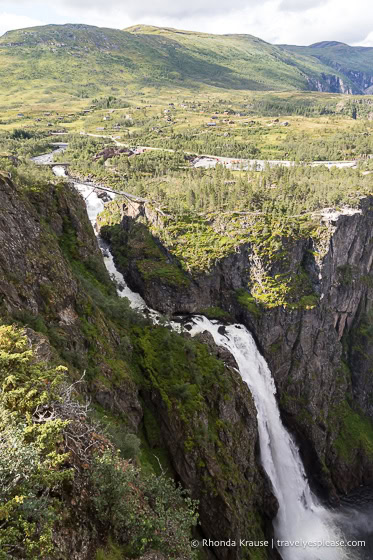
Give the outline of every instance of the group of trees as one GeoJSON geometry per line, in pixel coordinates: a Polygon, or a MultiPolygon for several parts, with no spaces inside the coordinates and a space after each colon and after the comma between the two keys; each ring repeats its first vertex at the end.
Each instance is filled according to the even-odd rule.
{"type": "Polygon", "coordinates": [[[106,97],[96,98],[92,100],[92,104],[96,109],[117,108],[127,108],[131,105],[127,100],[110,95],[106,97]]]}
{"type": "MultiPolygon", "coordinates": [[[[73,168],[84,174],[92,173],[99,180],[119,190],[125,190],[134,194],[147,197],[172,212],[180,214],[185,212],[238,211],[261,212],[279,215],[295,215],[314,211],[328,206],[356,205],[360,197],[372,192],[371,176],[363,174],[357,169],[339,169],[334,166],[330,169],[325,166],[312,167],[302,162],[290,167],[268,166],[262,171],[231,171],[220,165],[213,169],[191,168],[187,157],[183,152],[151,151],[136,156],[128,157],[124,154],[111,158],[104,167],[103,161],[93,162],[94,153],[102,143],[96,139],[81,137],[73,140],[64,156],[75,164],[73,168]]],[[[358,137],[340,135],[336,133],[335,137],[344,142],[347,147],[358,137]]],[[[370,141],[370,138],[362,134],[359,138],[363,141],[370,141]]],[[[333,146],[332,138],[329,145],[333,146]]]]}
{"type": "Polygon", "coordinates": [[[310,127],[306,130],[290,127],[286,128],[275,122],[267,124],[259,123],[244,124],[237,120],[234,126],[228,129],[211,128],[207,129],[189,128],[178,132],[171,130],[162,134],[144,129],[133,134],[131,141],[140,145],[147,145],[167,149],[182,150],[198,154],[207,154],[245,159],[287,159],[297,161],[340,160],[357,158],[373,153],[373,123],[367,122],[356,124],[353,129],[335,129],[330,123],[330,129],[322,129],[322,142],[316,128],[310,127]],[[276,135],[276,143],[273,142],[273,135],[276,135]]]}
{"type": "Polygon", "coordinates": [[[339,131],[335,132],[331,131],[322,141],[306,133],[289,133],[279,144],[277,148],[283,158],[299,161],[339,161],[353,159],[357,157],[364,157],[373,153],[373,126],[362,125],[352,131],[339,131]]]}
{"type": "Polygon", "coordinates": [[[0,135],[0,155],[3,154],[12,155],[16,157],[22,157],[26,159],[48,152],[50,149],[50,138],[44,133],[31,130],[19,129],[14,129],[13,131],[0,135]]]}
{"type": "MultiPolygon", "coordinates": [[[[157,137],[150,139],[153,146],[161,147],[166,149],[183,150],[197,154],[208,154],[220,156],[243,158],[251,159],[260,156],[260,150],[256,143],[251,130],[246,130],[243,134],[244,138],[239,138],[224,136],[222,132],[218,133],[209,130],[206,134],[197,129],[176,133],[171,133],[167,138],[157,137]]],[[[143,141],[146,146],[150,140],[144,138],[143,141]]]]}
{"type": "MultiPolygon", "coordinates": [[[[141,185],[142,194],[145,190],[149,198],[153,198],[174,212],[183,213],[188,210],[193,212],[236,211],[262,212],[278,215],[295,215],[315,211],[325,207],[357,204],[359,197],[372,192],[370,175],[361,175],[358,170],[320,167],[312,168],[305,165],[298,165],[290,168],[280,167],[267,168],[262,172],[232,172],[219,166],[214,170],[193,169],[169,174],[167,180],[151,181],[141,185]]],[[[139,191],[139,186],[133,185],[133,192],[139,191]]]]}

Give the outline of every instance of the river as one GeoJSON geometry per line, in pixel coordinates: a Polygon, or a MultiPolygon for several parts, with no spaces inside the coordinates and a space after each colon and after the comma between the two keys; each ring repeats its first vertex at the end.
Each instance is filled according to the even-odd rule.
{"type": "MultiPolygon", "coordinates": [[[[283,543],[277,547],[284,560],[373,560],[373,489],[360,489],[344,499],[340,508],[333,510],[324,507],[310,489],[298,449],[293,439],[282,423],[276,397],[276,389],[273,377],[264,358],[260,353],[250,332],[241,324],[224,325],[201,316],[191,316],[184,325],[192,336],[207,331],[212,335],[216,344],[229,350],[235,358],[239,373],[253,395],[257,412],[261,462],[271,481],[274,493],[279,503],[279,510],[274,522],[275,540],[283,543]],[[342,546],[340,542],[366,540],[366,546],[342,546]],[[331,544],[338,542],[338,547],[331,544]]],[[[142,298],[128,287],[122,275],[116,268],[109,248],[98,235],[96,224],[97,215],[104,209],[105,203],[98,196],[93,183],[74,182],[74,186],[84,198],[89,218],[95,230],[107,269],[117,285],[118,295],[129,299],[132,308],[145,314],[157,324],[161,319],[161,315],[148,307],[142,298]]],[[[53,169],[55,176],[66,177],[65,169],[57,164],[53,169]]],[[[33,159],[38,164],[51,163],[50,154],[33,159]]],[[[169,326],[180,331],[181,322],[171,321],[169,326]]],[[[229,539],[228,535],[221,537],[229,539]]]]}

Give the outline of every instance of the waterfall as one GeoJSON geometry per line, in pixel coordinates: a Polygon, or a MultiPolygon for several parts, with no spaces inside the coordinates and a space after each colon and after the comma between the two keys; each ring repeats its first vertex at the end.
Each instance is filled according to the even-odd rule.
{"type": "MultiPolygon", "coordinates": [[[[129,288],[124,279],[122,274],[117,270],[111,253],[107,244],[98,234],[96,221],[98,214],[104,210],[105,202],[98,196],[93,183],[80,183],[74,181],[74,187],[82,196],[85,202],[88,216],[98,239],[98,243],[103,255],[105,265],[112,279],[115,283],[117,287],[117,292],[120,297],[125,297],[129,300],[131,308],[146,313],[154,323],[159,323],[162,315],[147,306],[140,294],[134,292],[129,288]]],[[[57,164],[53,169],[53,173],[59,177],[67,177],[66,172],[64,167],[57,164]]],[[[181,331],[180,323],[170,321],[167,323],[176,330],[181,331]]],[[[114,200],[115,195],[110,193],[104,193],[114,200]]]]}
{"type": "MultiPolygon", "coordinates": [[[[311,492],[296,444],[282,423],[275,395],[276,391],[274,381],[266,361],[260,353],[251,334],[243,325],[230,325],[225,327],[217,322],[209,320],[202,316],[193,316],[191,320],[193,326],[189,332],[192,336],[207,331],[212,335],[216,344],[229,350],[236,360],[241,377],[248,386],[253,396],[257,412],[261,459],[264,468],[272,483],[274,493],[279,503],[279,511],[274,523],[276,539],[283,541],[335,541],[341,539],[333,522],[331,514],[319,504],[311,492]]],[[[281,548],[281,554],[284,560],[341,560],[349,557],[339,548],[312,548],[311,544],[308,548],[292,547],[281,548]]],[[[146,311],[156,324],[160,315],[147,307],[143,299],[129,289],[120,273],[116,268],[110,251],[104,251],[104,259],[108,270],[117,282],[119,296],[129,298],[132,308],[146,311]]],[[[85,198],[89,217],[93,224],[104,205],[92,188],[86,185],[74,184],[85,198]]],[[[171,327],[180,330],[180,323],[170,322],[171,327]]]]}
{"type": "Polygon", "coordinates": [[[251,391],[256,406],[260,446],[261,462],[272,483],[274,493],[279,503],[279,509],[274,525],[276,540],[285,541],[299,541],[312,544],[304,548],[300,545],[290,547],[282,547],[280,551],[284,560],[341,560],[348,557],[340,547],[326,547],[314,548],[313,542],[337,541],[342,538],[333,521],[332,514],[320,505],[310,489],[297,446],[283,425],[281,419],[275,396],[276,392],[274,381],[266,361],[260,353],[252,336],[243,325],[234,325],[224,326],[203,316],[194,316],[191,321],[193,325],[190,333],[194,335],[207,331],[212,335],[216,344],[225,348],[232,354],[236,361],[240,375],[251,391]]]}
{"type": "MultiPolygon", "coordinates": [[[[297,446],[283,425],[277,404],[275,384],[266,361],[260,353],[250,332],[242,325],[231,325],[225,326],[202,316],[194,316],[188,321],[192,324],[190,332],[192,336],[207,331],[211,334],[216,344],[230,351],[237,363],[239,373],[251,391],[256,405],[261,458],[262,464],[273,486],[273,491],[279,502],[279,510],[274,523],[275,541],[300,541],[303,545],[278,547],[283,560],[343,560],[356,557],[347,552],[347,548],[319,546],[326,541],[338,541],[342,538],[335,524],[334,515],[319,504],[310,489],[297,446]]],[[[116,268],[111,254],[104,242],[98,238],[107,269],[117,284],[119,296],[128,298],[132,308],[146,312],[156,324],[161,316],[155,311],[148,308],[141,296],[131,291],[120,272],[116,268]]],[[[104,202],[98,197],[93,184],[74,183],[75,188],[81,193],[86,202],[88,215],[95,229],[97,215],[104,209],[104,202]]],[[[55,175],[62,177],[66,175],[63,167],[57,166],[53,168],[55,175]]],[[[180,323],[169,322],[170,327],[180,330],[180,323]]]]}

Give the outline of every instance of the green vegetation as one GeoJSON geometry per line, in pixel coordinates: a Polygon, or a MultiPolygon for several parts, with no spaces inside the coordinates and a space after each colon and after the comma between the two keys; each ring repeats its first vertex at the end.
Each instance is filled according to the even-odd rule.
{"type": "MultiPolygon", "coordinates": [[[[14,31],[0,38],[0,67],[2,71],[0,138],[1,180],[21,202],[35,227],[37,241],[26,255],[25,278],[9,271],[3,281],[14,289],[0,304],[0,380],[0,560],[58,558],[60,553],[55,535],[71,532],[79,520],[89,519],[89,527],[77,527],[89,533],[96,560],[136,557],[154,549],[169,558],[195,558],[188,541],[197,522],[196,503],[172,480],[179,456],[188,464],[198,497],[228,504],[238,494],[244,511],[232,511],[232,526],[249,519],[254,535],[263,535],[263,523],[256,506],[258,491],[254,457],[250,458],[254,473],[242,470],[236,450],[247,431],[247,419],[237,418],[236,392],[247,390],[204,343],[150,322],[130,309],[127,299],[119,298],[104,266],[83,206],[70,188],[48,170],[30,163],[29,158],[49,151],[52,141],[67,141],[70,145],[55,159],[70,162],[70,173],[146,199],[141,209],[133,204],[128,218],[129,199],[121,195],[107,205],[99,218],[102,235],[111,245],[118,268],[138,274],[145,290],[156,284],[165,291],[181,293],[224,261],[222,267],[240,261],[245,286],[228,294],[259,323],[270,308],[307,311],[318,306],[317,268],[327,250],[332,227],[321,221],[324,209],[358,208],[361,198],[372,194],[373,121],[371,97],[299,92],[320,82],[327,89],[340,78],[352,92],[362,88],[342,73],[351,68],[368,70],[371,52],[324,45],[296,54],[249,36],[219,36],[140,26],[124,31],[65,25],[14,31]],[[195,154],[237,158],[280,159],[295,162],[289,167],[246,168],[237,161],[230,170],[221,159],[214,169],[194,168],[195,154]],[[55,352],[50,364],[39,363],[24,336],[24,325],[47,337],[55,352]],[[358,159],[354,170],[310,166],[313,161],[358,159]],[[71,445],[70,437],[89,433],[83,445],[71,445]],[[82,402],[88,392],[93,402],[90,412],[82,402]],[[69,385],[84,374],[85,387],[69,385]],[[345,66],[336,70],[335,66],[347,52],[345,66]],[[78,409],[82,423],[70,411],[78,409]]],[[[351,466],[356,460],[356,450],[373,459],[373,430],[370,422],[346,401],[330,414],[330,430],[340,430],[334,445],[337,456],[351,466]]],[[[280,403],[289,411],[296,410],[295,421],[304,428],[314,425],[306,395],[289,375],[280,403]]],[[[372,328],[367,317],[359,323],[356,349],[364,359],[372,328]]],[[[358,279],[354,266],[339,267],[338,282],[346,288],[356,281],[370,282],[368,277],[358,279]]],[[[211,319],[230,321],[230,315],[217,305],[198,310],[211,319]]],[[[269,349],[274,359],[282,344],[277,337],[269,349]]],[[[336,383],[342,386],[346,373],[338,371],[336,383]]],[[[248,393],[243,391],[247,406],[254,408],[248,393]]],[[[253,551],[252,558],[265,556],[265,551],[253,551]]]]}
{"type": "Polygon", "coordinates": [[[367,87],[367,82],[373,78],[372,68],[373,58],[373,48],[356,47],[352,47],[344,43],[333,41],[325,41],[305,47],[299,46],[292,46],[284,45],[284,48],[293,54],[299,54],[313,57],[335,68],[338,68],[341,72],[355,74],[354,80],[360,90],[369,92],[370,86],[367,87]]]}
{"type": "Polygon", "coordinates": [[[102,535],[111,535],[117,544],[108,544],[115,553],[123,545],[135,557],[150,549],[162,551],[169,558],[182,556],[194,558],[190,546],[190,529],[197,524],[196,502],[191,500],[187,493],[163,475],[156,475],[124,461],[121,455],[115,452],[109,441],[96,433],[95,428],[90,426],[85,407],[72,399],[67,376],[67,368],[60,366],[54,368],[37,361],[22,331],[12,326],[0,326],[0,370],[1,374],[0,423],[0,493],[1,503],[0,556],[2,560],[21,557],[25,560],[36,560],[42,557],[57,558],[60,553],[54,537],[55,527],[70,523],[69,493],[80,494],[80,485],[84,479],[86,507],[92,512],[90,521],[102,535]]]}
{"type": "Polygon", "coordinates": [[[373,458],[373,425],[370,419],[352,409],[348,402],[343,402],[333,413],[334,417],[341,423],[340,433],[334,443],[335,448],[343,459],[348,463],[352,463],[356,457],[356,453],[361,449],[368,458],[373,458]]]}
{"type": "MultiPolygon", "coordinates": [[[[181,219],[185,213],[238,212],[292,216],[315,212],[326,207],[357,206],[361,197],[372,192],[372,183],[370,175],[361,173],[360,169],[339,169],[334,167],[330,169],[323,166],[313,167],[301,164],[290,167],[266,167],[262,172],[252,171],[232,171],[219,164],[215,169],[191,168],[179,153],[148,152],[141,155],[129,157],[125,154],[110,159],[110,167],[103,166],[101,162],[93,163],[94,154],[101,150],[103,141],[82,137],[74,140],[65,154],[61,157],[73,162],[72,170],[82,175],[93,175],[99,180],[117,189],[148,198],[157,205],[181,219]]],[[[368,138],[371,143],[372,135],[361,137],[368,138]]],[[[307,139],[305,146],[310,144],[307,139]]]]}
{"type": "Polygon", "coordinates": [[[127,541],[127,549],[131,551],[131,556],[137,556],[149,550],[158,550],[170,558],[177,558],[184,555],[188,558],[195,558],[195,554],[190,545],[190,529],[197,524],[196,503],[189,498],[188,494],[166,477],[143,473],[137,468],[129,464],[124,464],[119,457],[108,452],[96,457],[92,465],[93,503],[102,526],[120,542],[127,541]]]}
{"type": "Polygon", "coordinates": [[[261,311],[260,307],[254,297],[247,292],[246,290],[242,289],[241,289],[237,291],[237,301],[251,313],[257,318],[261,316],[261,311]]]}
{"type": "Polygon", "coordinates": [[[200,310],[199,312],[211,320],[228,321],[231,319],[230,314],[225,311],[219,307],[215,306],[210,307],[206,308],[200,310]]]}
{"type": "Polygon", "coordinates": [[[52,529],[64,510],[61,501],[56,496],[62,485],[73,478],[73,470],[66,465],[68,454],[60,449],[68,422],[53,415],[53,407],[64,397],[62,384],[66,375],[66,368],[60,367],[52,368],[44,364],[33,363],[33,354],[21,332],[12,326],[0,326],[0,503],[0,519],[2,520],[0,532],[0,559],[7,560],[14,557],[14,553],[26,559],[37,559],[49,555],[53,550],[52,529]]]}
{"type": "MultiPolygon", "coordinates": [[[[43,103],[94,98],[103,93],[115,95],[118,91],[171,86],[181,89],[188,88],[198,90],[212,87],[233,90],[259,90],[308,89],[319,80],[327,90],[330,86],[323,75],[343,76],[338,72],[313,57],[297,56],[249,35],[233,35],[221,36],[141,26],[124,31],[81,25],[55,25],[8,32],[0,39],[1,51],[0,65],[4,79],[4,100],[9,104],[17,91],[18,81],[22,75],[24,87],[23,99],[35,101],[43,103]]],[[[351,83],[347,77],[342,77],[347,83],[351,83]]]]}
{"type": "Polygon", "coordinates": [[[192,340],[185,339],[165,328],[148,327],[144,329],[135,329],[136,357],[137,363],[146,377],[144,381],[147,385],[158,389],[170,412],[175,409],[187,426],[195,412],[206,411],[206,403],[204,399],[204,395],[216,390],[217,385],[224,394],[228,394],[228,381],[222,374],[224,368],[221,362],[209,354],[207,347],[192,340]],[[203,395],[200,393],[203,386],[203,395]]]}
{"type": "Polygon", "coordinates": [[[35,130],[30,131],[20,128],[16,128],[12,131],[1,136],[1,150],[0,157],[7,157],[7,155],[12,155],[27,160],[31,157],[37,156],[50,151],[50,139],[43,133],[35,130]]]}
{"type": "MultiPolygon", "coordinates": [[[[136,259],[136,263],[142,277],[145,282],[151,282],[156,279],[160,280],[168,285],[181,287],[190,285],[190,279],[175,262],[171,262],[168,256],[163,252],[144,224],[140,223],[136,223],[132,226],[129,236],[118,224],[112,227],[102,226],[101,233],[102,237],[110,242],[120,267],[125,268],[130,258],[136,259]]],[[[102,216],[100,222],[103,223],[102,216]]]]}
{"type": "MultiPolygon", "coordinates": [[[[292,270],[290,277],[287,262],[290,247],[299,240],[312,238],[316,250],[325,233],[319,226],[319,211],[326,207],[357,206],[361,197],[372,192],[370,175],[357,169],[315,168],[302,164],[291,167],[267,167],[262,171],[232,171],[218,165],[214,170],[190,169],[187,157],[181,153],[156,151],[129,157],[125,152],[106,160],[102,157],[97,159],[97,154],[104,153],[107,140],[71,136],[70,148],[60,157],[72,161],[72,171],[83,176],[89,174],[108,185],[149,199],[147,206],[148,213],[159,216],[152,224],[138,222],[126,234],[118,225],[127,202],[120,197],[108,205],[99,220],[103,233],[115,248],[117,262],[124,271],[130,260],[135,259],[137,268],[145,282],[159,281],[174,287],[188,286],[190,282],[189,273],[196,274],[212,269],[217,262],[237,250],[239,246],[249,243],[253,252],[262,263],[262,271],[249,283],[250,296],[267,308],[282,305],[309,310],[317,304],[317,297],[304,270],[292,270]],[[271,266],[278,260],[283,270],[272,273],[271,266]]],[[[24,184],[22,165],[17,167],[8,160],[5,167],[24,184]]],[[[65,244],[65,252],[73,241],[66,231],[60,243],[65,244]]],[[[73,257],[76,270],[80,267],[78,253],[73,257]]],[[[43,175],[42,181],[46,181],[48,170],[34,171],[43,175]]],[[[19,145],[24,135],[17,133],[19,145]]],[[[30,181],[34,190],[36,182],[33,177],[30,181]]]]}
{"type": "MultiPolygon", "coordinates": [[[[101,541],[97,543],[98,557],[106,551],[114,556],[122,553],[133,555],[157,548],[167,555],[166,547],[176,534],[180,547],[172,553],[176,556],[193,557],[189,547],[190,530],[195,520],[195,511],[182,492],[171,489],[161,470],[173,474],[166,447],[160,413],[169,414],[178,430],[180,453],[189,453],[189,460],[213,494],[228,499],[233,484],[244,489],[249,511],[254,513],[252,502],[255,489],[236,465],[231,450],[223,444],[225,431],[233,439],[245,428],[244,424],[235,426],[219,421],[218,410],[220,398],[228,403],[231,398],[233,378],[221,362],[212,355],[204,344],[163,327],[150,326],[146,319],[130,311],[126,300],[118,297],[97,255],[97,248],[87,251],[93,238],[88,221],[75,195],[67,188],[57,188],[46,182],[37,190],[14,186],[14,193],[21,195],[28,204],[24,217],[42,212],[41,229],[48,232],[48,252],[38,254],[48,271],[51,261],[59,263],[58,291],[67,281],[74,291],[69,297],[76,313],[73,324],[64,325],[56,315],[57,289],[52,294],[44,281],[38,317],[27,311],[11,316],[2,306],[1,313],[9,323],[15,319],[46,334],[69,368],[71,378],[78,379],[83,371],[94,403],[91,415],[102,426],[107,438],[103,440],[99,429],[95,428],[99,449],[93,448],[89,460],[83,459],[83,467],[75,468],[74,456],[69,455],[64,466],[74,465],[75,477],[55,496],[61,501],[64,514],[61,523],[68,523],[70,533],[75,525],[84,536],[84,530],[73,516],[75,511],[80,523],[88,517],[101,541]],[[131,414],[142,416],[137,408],[137,389],[141,392],[144,407],[150,409],[136,429],[131,414]],[[216,480],[209,476],[206,465],[212,462],[220,473],[216,480]],[[66,500],[65,489],[68,496],[76,495],[82,498],[74,508],[66,500]],[[151,404],[154,397],[162,403],[159,410],[151,404]],[[105,403],[105,408],[95,403],[95,396],[105,403]],[[112,511],[107,508],[108,501],[117,505],[112,511]],[[151,498],[163,495],[164,501],[151,498]],[[116,408],[116,398],[120,407],[116,408]]],[[[257,536],[264,535],[259,516],[251,528],[257,536]]],[[[29,276],[27,289],[39,289],[29,276]]]]}

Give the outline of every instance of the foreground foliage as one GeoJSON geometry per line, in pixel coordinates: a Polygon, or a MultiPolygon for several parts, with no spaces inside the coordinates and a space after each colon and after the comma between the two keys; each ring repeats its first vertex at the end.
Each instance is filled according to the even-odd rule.
{"type": "Polygon", "coordinates": [[[97,535],[111,535],[119,545],[126,545],[133,557],[150,549],[162,551],[169,558],[193,558],[189,543],[191,527],[197,524],[196,502],[192,501],[184,491],[163,475],[158,476],[144,472],[137,466],[124,461],[108,441],[90,428],[85,406],[71,400],[71,391],[66,391],[66,368],[61,366],[53,368],[37,361],[22,331],[13,326],[2,325],[0,332],[0,560],[14,559],[33,560],[61,558],[55,536],[70,516],[67,489],[78,496],[83,482],[87,511],[93,512],[87,521],[92,524],[92,541],[97,540],[97,535]],[[83,436],[90,438],[88,445],[83,436]]]}
{"type": "Polygon", "coordinates": [[[63,483],[72,479],[73,473],[66,465],[68,455],[60,447],[67,422],[55,417],[52,412],[53,404],[61,399],[61,387],[65,371],[63,367],[51,368],[33,362],[33,353],[29,348],[25,337],[12,326],[0,326],[0,381],[1,385],[0,402],[0,493],[1,500],[0,513],[1,524],[0,541],[0,558],[5,559],[16,557],[37,559],[51,553],[53,549],[52,530],[62,511],[60,501],[56,496],[56,492],[60,491],[63,483]]]}

